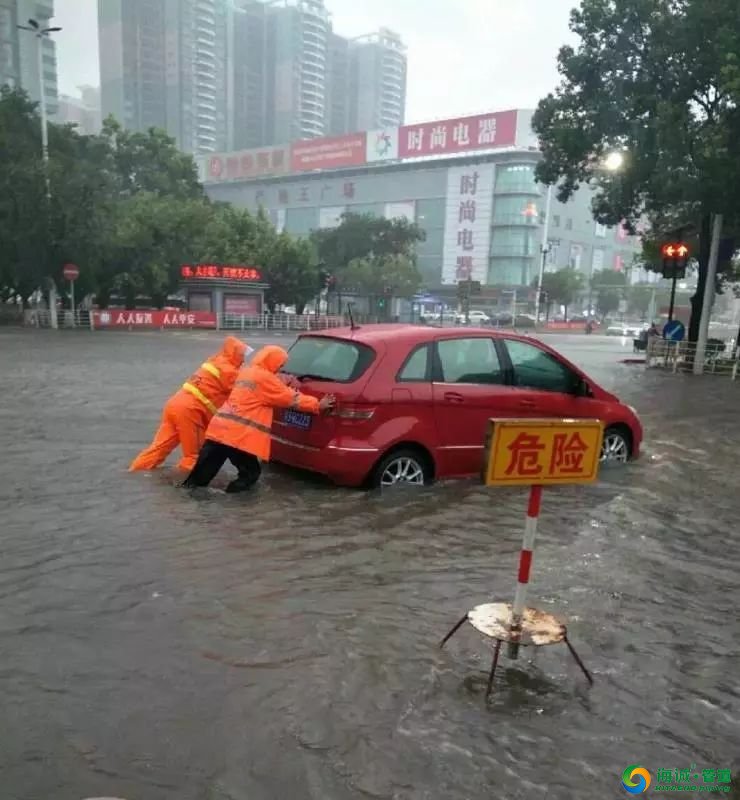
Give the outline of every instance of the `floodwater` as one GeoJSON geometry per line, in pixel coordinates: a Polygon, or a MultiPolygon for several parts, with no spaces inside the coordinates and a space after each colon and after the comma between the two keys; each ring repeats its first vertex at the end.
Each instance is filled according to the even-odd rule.
{"type": "Polygon", "coordinates": [[[737,490],[738,391],[729,379],[664,375],[617,363],[626,353],[620,340],[579,337],[550,339],[640,411],[647,431],[644,459],[626,468],[606,470],[597,486],[545,492],[530,603],[565,619],[571,639],[596,680],[590,689],[562,644],[500,662],[494,698],[487,708],[483,699],[491,652],[468,625],[440,652],[437,642],[464,611],[481,602],[512,597],[525,505],[524,493],[457,483],[379,496],[329,487],[291,473],[270,472],[252,495],[192,497],[175,487],[174,472],[128,475],[124,467],[154,431],[163,400],[218,341],[208,334],[114,334],[0,331],[0,439],[4,456],[0,466],[1,800],[77,800],[98,795],[143,800],[348,800],[361,797],[400,800],[581,799],[627,797],[619,779],[629,764],[657,769],[740,769],[740,721],[738,592],[740,495],[737,490]]]}

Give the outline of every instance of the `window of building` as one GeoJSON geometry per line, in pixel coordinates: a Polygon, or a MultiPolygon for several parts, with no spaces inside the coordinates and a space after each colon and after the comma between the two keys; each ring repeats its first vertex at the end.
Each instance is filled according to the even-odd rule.
{"type": "Polygon", "coordinates": [[[535,168],[533,164],[508,164],[498,168],[496,172],[496,192],[505,192],[526,193],[534,195],[539,195],[538,187],[535,178],[535,168]]]}
{"type": "Polygon", "coordinates": [[[571,244],[569,262],[569,266],[574,269],[579,270],[581,269],[583,254],[583,246],[579,244],[571,244]]]}
{"type": "Polygon", "coordinates": [[[489,384],[504,384],[504,375],[493,340],[488,338],[461,339],[445,340],[438,342],[437,349],[441,371],[440,380],[445,383],[489,384]]]}
{"type": "Polygon", "coordinates": [[[553,215],[552,218],[552,224],[554,228],[559,228],[561,223],[561,220],[560,215],[553,215]]]}
{"type": "Polygon", "coordinates": [[[514,340],[506,340],[506,345],[512,365],[514,374],[514,382],[516,386],[560,393],[573,393],[579,379],[577,375],[553,356],[537,347],[528,343],[514,340]]]}
{"type": "Polygon", "coordinates": [[[493,213],[493,225],[535,225],[538,219],[539,211],[536,200],[514,196],[498,196],[495,201],[493,213]]]}
{"type": "Polygon", "coordinates": [[[594,248],[592,258],[592,272],[594,273],[604,269],[605,253],[604,249],[598,248],[594,248]]]}
{"type": "Polygon", "coordinates": [[[491,255],[504,256],[530,256],[537,252],[538,248],[535,236],[535,232],[526,228],[513,228],[501,228],[494,230],[491,245],[491,255]]]}
{"type": "Polygon", "coordinates": [[[530,271],[535,259],[527,258],[503,257],[505,258],[491,258],[489,262],[489,267],[487,283],[490,285],[505,286],[521,286],[530,285],[531,281],[530,276],[530,271]]]}
{"type": "Polygon", "coordinates": [[[565,225],[565,229],[569,231],[573,229],[573,222],[572,218],[567,218],[566,221],[565,225]]]}
{"type": "Polygon", "coordinates": [[[600,238],[605,238],[607,230],[606,226],[595,222],[595,237],[600,238]]]}

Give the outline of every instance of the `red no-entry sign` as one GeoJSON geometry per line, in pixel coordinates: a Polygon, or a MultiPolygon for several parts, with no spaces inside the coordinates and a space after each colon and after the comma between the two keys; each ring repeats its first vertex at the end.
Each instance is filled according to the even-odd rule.
{"type": "Polygon", "coordinates": [[[79,276],[79,269],[76,265],[71,263],[66,263],[63,268],[63,275],[66,280],[72,281],[76,280],[79,276]]]}

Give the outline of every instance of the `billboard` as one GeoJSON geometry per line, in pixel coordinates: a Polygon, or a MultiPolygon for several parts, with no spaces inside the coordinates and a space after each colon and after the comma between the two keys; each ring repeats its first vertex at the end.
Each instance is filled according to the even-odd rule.
{"type": "Polygon", "coordinates": [[[388,128],[367,131],[366,159],[368,163],[397,160],[399,156],[399,127],[390,127],[388,128]]]}
{"type": "Polygon", "coordinates": [[[515,146],[517,137],[517,112],[516,110],[474,116],[402,126],[399,133],[399,158],[406,158],[453,154],[475,150],[485,150],[515,146]]]}
{"type": "Polygon", "coordinates": [[[488,275],[495,164],[478,164],[448,169],[442,270],[441,281],[442,285],[453,285],[465,280],[479,281],[485,285],[488,275]]]}
{"type": "Polygon", "coordinates": [[[205,183],[217,183],[276,175],[287,174],[289,167],[289,146],[271,146],[211,155],[200,159],[198,164],[201,180],[205,183]]]}
{"type": "Polygon", "coordinates": [[[296,172],[313,170],[330,169],[351,166],[359,166],[366,163],[366,148],[367,136],[365,132],[334,137],[300,141],[291,146],[291,169],[296,172]]]}

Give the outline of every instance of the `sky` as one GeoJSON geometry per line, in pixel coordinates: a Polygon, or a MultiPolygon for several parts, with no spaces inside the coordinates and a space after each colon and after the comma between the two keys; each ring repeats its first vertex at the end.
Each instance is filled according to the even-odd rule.
{"type": "MultiPolygon", "coordinates": [[[[407,122],[441,119],[493,110],[534,107],[539,99],[554,89],[558,81],[556,59],[559,46],[572,40],[568,28],[569,12],[578,0],[411,0],[374,0],[370,3],[361,3],[356,0],[324,0],[332,15],[334,30],[341,35],[356,36],[374,31],[383,25],[400,33],[408,48],[407,122]]],[[[56,35],[60,93],[78,95],[77,86],[84,84],[98,85],[97,0],[55,0],[55,24],[63,26],[63,31],[56,35]]]]}

